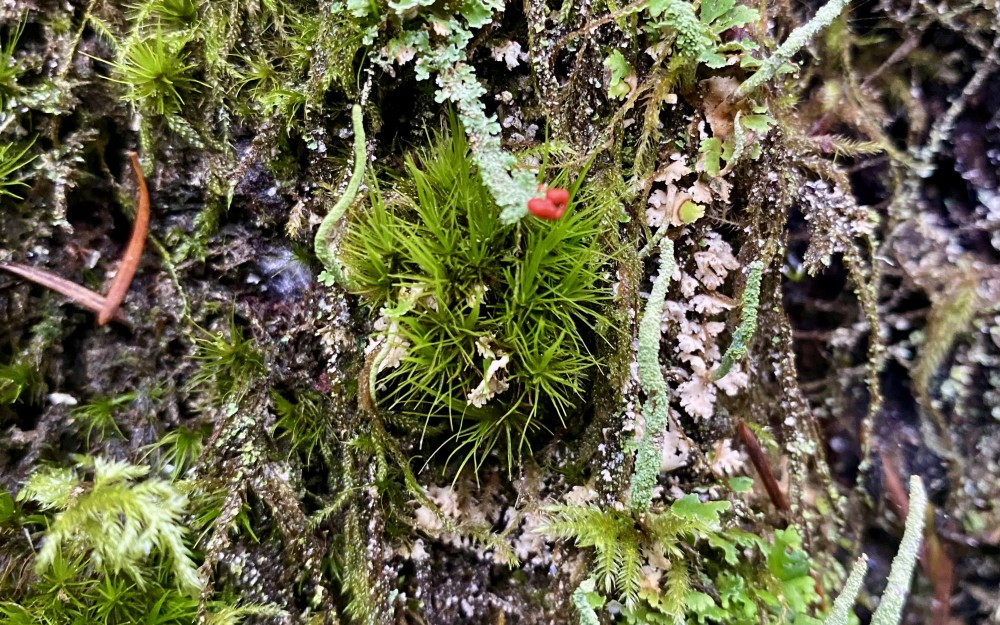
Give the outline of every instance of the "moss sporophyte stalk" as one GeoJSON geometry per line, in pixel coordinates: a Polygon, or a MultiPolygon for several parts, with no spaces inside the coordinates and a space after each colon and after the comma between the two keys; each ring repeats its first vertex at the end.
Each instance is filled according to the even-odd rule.
{"type": "MultiPolygon", "coordinates": [[[[500,449],[510,464],[525,450],[536,432],[566,423],[582,406],[588,382],[595,370],[596,327],[604,321],[601,311],[610,291],[602,272],[610,257],[608,217],[611,211],[606,201],[593,201],[580,191],[581,173],[575,184],[550,188],[546,200],[552,207],[547,219],[529,219],[510,225],[500,222],[501,210],[482,180],[461,127],[453,119],[450,129],[434,134],[432,146],[407,157],[404,172],[389,174],[386,188],[374,183],[366,206],[356,211],[347,228],[341,252],[351,289],[365,298],[375,316],[375,334],[366,349],[371,369],[370,391],[381,409],[424,420],[421,436],[448,440],[444,453],[479,466],[492,449],[500,449]]],[[[554,185],[564,185],[565,173],[555,178],[554,185]]]]}

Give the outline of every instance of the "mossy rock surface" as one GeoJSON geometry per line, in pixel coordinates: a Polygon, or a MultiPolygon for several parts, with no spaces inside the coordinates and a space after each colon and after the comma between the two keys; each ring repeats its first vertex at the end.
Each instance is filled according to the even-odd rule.
{"type": "Polygon", "coordinates": [[[138,3],[16,1],[0,7],[0,262],[47,271],[103,297],[129,244],[138,190],[127,152],[137,151],[150,192],[152,223],[118,321],[99,326],[93,313],[11,272],[0,272],[0,593],[0,623],[61,622],[154,622],[411,623],[559,623],[596,622],[776,622],[822,618],[855,556],[866,551],[872,570],[857,613],[870,614],[903,530],[898,508],[909,475],[921,475],[936,513],[903,621],[941,623],[997,620],[1000,479],[1000,202],[997,197],[996,15],[980,7],[851,6],[751,94],[738,90],[818,8],[775,3],[370,2],[144,0],[138,3]],[[655,285],[666,288],[659,336],[648,342],[668,390],[666,398],[639,379],[639,323],[655,285]],[[324,242],[314,240],[318,225],[346,191],[355,156],[350,109],[362,105],[366,169],[359,194],[324,242]],[[668,406],[668,422],[642,468],[658,474],[648,512],[631,505],[636,453],[653,406],[668,406]],[[519,198],[545,195],[546,189],[567,188],[565,211],[555,220],[538,219],[519,198]],[[325,244],[347,269],[347,284],[326,284],[313,248],[325,244]],[[786,501],[768,498],[752,437],[786,501]],[[662,237],[672,241],[676,270],[658,276],[662,237]],[[132,550],[100,542],[125,533],[132,550]],[[599,538],[622,536],[617,552],[599,538]]]}

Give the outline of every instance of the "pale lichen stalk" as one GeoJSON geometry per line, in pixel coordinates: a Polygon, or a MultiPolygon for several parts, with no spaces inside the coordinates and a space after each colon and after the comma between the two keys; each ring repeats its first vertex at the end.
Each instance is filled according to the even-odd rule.
{"type": "Polygon", "coordinates": [[[713,380],[719,380],[729,373],[733,365],[745,357],[756,330],[763,265],[762,261],[755,261],[750,266],[750,271],[742,297],[741,316],[741,322],[733,336],[732,341],[723,356],[719,366],[713,375],[713,380]]]}
{"type": "Polygon", "coordinates": [[[640,384],[647,397],[642,410],[643,417],[645,421],[643,437],[639,444],[631,488],[632,507],[641,510],[648,509],[652,499],[652,493],[659,473],[662,452],[657,442],[659,436],[668,425],[669,417],[668,388],[660,367],[659,356],[663,309],[671,278],[676,268],[673,241],[664,237],[661,246],[658,276],[654,284],[639,324],[638,367],[640,384]]]}
{"type": "Polygon", "coordinates": [[[824,6],[819,9],[811,20],[795,29],[774,53],[767,59],[757,71],[744,81],[734,93],[732,99],[741,99],[746,97],[776,75],[779,69],[783,67],[800,49],[806,45],[821,31],[833,23],[847,5],[850,0],[829,0],[824,6]]]}

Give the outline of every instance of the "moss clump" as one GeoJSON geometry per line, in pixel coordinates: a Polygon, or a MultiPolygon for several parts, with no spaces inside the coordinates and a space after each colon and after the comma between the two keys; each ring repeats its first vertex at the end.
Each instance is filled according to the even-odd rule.
{"type": "Polygon", "coordinates": [[[23,551],[19,565],[0,572],[0,577],[13,576],[0,602],[0,625],[31,625],[39,623],[98,623],[105,625],[144,623],[191,625],[201,622],[237,624],[250,615],[277,616],[282,612],[273,606],[249,604],[235,605],[229,597],[207,599],[198,566],[199,556],[192,551],[195,538],[191,521],[206,513],[194,506],[186,494],[196,488],[193,482],[168,480],[151,474],[150,467],[96,457],[79,457],[73,468],[43,467],[32,474],[15,500],[0,490],[0,537],[23,551]]]}
{"type": "Polygon", "coordinates": [[[124,100],[162,116],[182,109],[185,95],[197,90],[197,83],[189,76],[194,65],[188,62],[188,56],[184,49],[187,42],[186,37],[165,34],[161,29],[154,32],[140,34],[126,46],[123,60],[114,65],[115,73],[114,80],[128,86],[128,91],[123,95],[124,100]]]}
{"type": "Polygon", "coordinates": [[[376,324],[379,335],[369,346],[371,389],[394,411],[427,419],[429,424],[450,432],[465,454],[462,466],[471,459],[477,467],[492,448],[503,447],[511,464],[530,434],[552,417],[563,421],[581,405],[587,380],[594,370],[594,327],[602,321],[600,307],[609,294],[601,269],[608,260],[605,219],[609,212],[605,203],[582,200],[575,185],[564,217],[551,223],[532,219],[516,225],[501,224],[499,208],[475,168],[464,133],[454,120],[449,131],[435,136],[432,147],[406,159],[405,175],[396,178],[391,192],[373,191],[370,204],[354,218],[341,250],[352,290],[367,297],[380,316],[376,324]]]}

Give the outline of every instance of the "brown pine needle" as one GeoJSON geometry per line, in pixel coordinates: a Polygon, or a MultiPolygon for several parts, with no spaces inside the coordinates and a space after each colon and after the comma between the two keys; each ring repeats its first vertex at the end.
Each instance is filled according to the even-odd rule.
{"type": "Polygon", "coordinates": [[[790,506],[773,473],[757,438],[743,420],[739,420],[736,425],[737,433],[744,444],[747,452],[762,481],[769,498],[778,510],[785,512],[790,511],[790,506]]]}
{"type": "Polygon", "coordinates": [[[123,301],[138,267],[149,227],[150,215],[150,207],[148,191],[141,167],[136,152],[129,152],[132,167],[137,179],[138,191],[135,220],[132,233],[117,272],[110,285],[102,308],[98,313],[98,324],[103,325],[109,322],[115,315],[123,301]]]}
{"type": "Polygon", "coordinates": [[[95,313],[99,313],[105,307],[105,297],[85,287],[45,270],[17,263],[0,264],[0,269],[19,276],[58,293],[64,296],[71,301],[95,313]]]}
{"type": "Polygon", "coordinates": [[[138,185],[138,195],[136,205],[136,215],[132,233],[118,270],[109,287],[107,296],[103,296],[89,289],[46,270],[17,263],[0,263],[0,269],[21,277],[58,293],[84,308],[98,314],[98,325],[105,325],[112,319],[123,321],[120,306],[128,290],[139,263],[148,231],[150,218],[150,205],[147,187],[136,152],[130,152],[131,165],[136,176],[138,185]]]}

